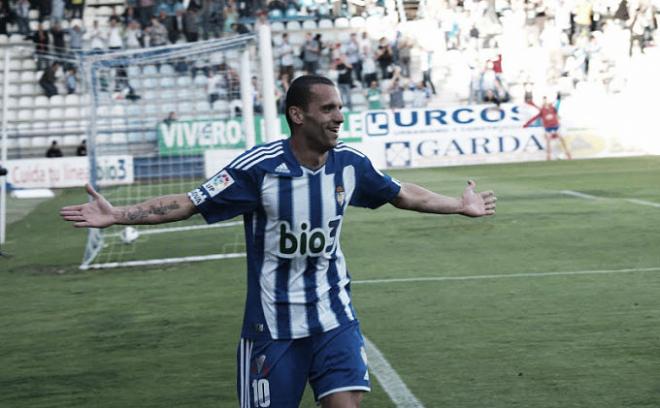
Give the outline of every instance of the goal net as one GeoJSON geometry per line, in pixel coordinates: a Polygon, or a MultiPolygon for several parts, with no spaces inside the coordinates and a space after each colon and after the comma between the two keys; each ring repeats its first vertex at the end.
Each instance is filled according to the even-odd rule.
{"type": "MultiPolygon", "coordinates": [[[[91,101],[87,141],[87,148],[90,164],[90,182],[115,206],[131,205],[156,196],[189,192],[219,170],[234,156],[267,138],[257,129],[262,116],[255,117],[253,101],[253,84],[259,86],[264,70],[272,70],[272,61],[264,66],[257,54],[255,35],[241,35],[233,38],[84,56],[81,65],[86,75],[91,101]]],[[[104,229],[90,229],[81,268],[100,268],[172,263],[245,256],[242,221],[237,219],[208,226],[199,214],[187,220],[175,223],[149,226],[114,226],[104,229]]]]}

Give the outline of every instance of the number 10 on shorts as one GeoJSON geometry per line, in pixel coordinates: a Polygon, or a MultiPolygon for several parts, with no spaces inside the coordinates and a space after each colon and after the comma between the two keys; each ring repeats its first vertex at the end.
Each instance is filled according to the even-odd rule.
{"type": "Polygon", "coordinates": [[[270,406],[270,392],[269,381],[266,379],[256,379],[252,381],[253,394],[254,402],[254,406],[258,408],[266,408],[270,406]]]}

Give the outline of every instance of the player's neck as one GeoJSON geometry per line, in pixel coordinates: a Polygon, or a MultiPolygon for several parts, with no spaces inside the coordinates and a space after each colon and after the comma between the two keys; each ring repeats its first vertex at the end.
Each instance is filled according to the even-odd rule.
{"type": "Polygon", "coordinates": [[[328,151],[321,151],[312,147],[313,146],[308,145],[304,139],[293,137],[289,139],[289,143],[292,153],[301,166],[314,170],[318,169],[324,165],[328,156],[328,151]]]}

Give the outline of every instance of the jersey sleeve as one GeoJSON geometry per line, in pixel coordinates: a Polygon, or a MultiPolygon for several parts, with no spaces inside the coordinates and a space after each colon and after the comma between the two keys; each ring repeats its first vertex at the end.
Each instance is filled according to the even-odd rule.
{"type": "Polygon", "coordinates": [[[238,215],[254,211],[258,204],[259,195],[257,177],[253,173],[226,167],[194,190],[188,193],[189,197],[208,224],[230,219],[238,215]]]}
{"type": "Polygon", "coordinates": [[[393,200],[398,194],[401,188],[400,183],[388,175],[376,169],[368,158],[365,157],[358,169],[356,189],[351,198],[350,204],[354,206],[375,209],[393,200]]]}

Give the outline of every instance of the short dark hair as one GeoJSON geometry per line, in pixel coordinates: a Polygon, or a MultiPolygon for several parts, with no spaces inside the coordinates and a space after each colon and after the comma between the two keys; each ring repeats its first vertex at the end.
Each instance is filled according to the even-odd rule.
{"type": "Polygon", "coordinates": [[[289,107],[296,106],[306,110],[311,98],[311,89],[313,85],[323,85],[336,86],[333,81],[326,77],[318,75],[304,75],[297,78],[291,83],[286,95],[285,115],[289,128],[293,131],[293,123],[289,116],[289,107]]]}

